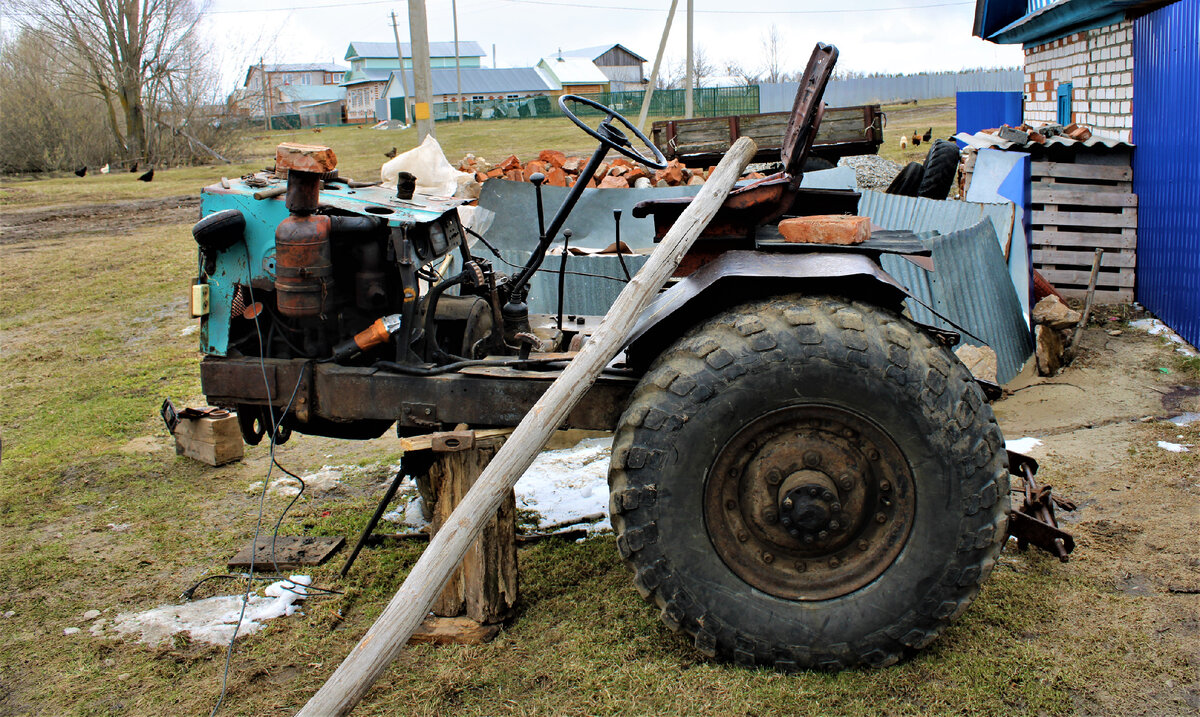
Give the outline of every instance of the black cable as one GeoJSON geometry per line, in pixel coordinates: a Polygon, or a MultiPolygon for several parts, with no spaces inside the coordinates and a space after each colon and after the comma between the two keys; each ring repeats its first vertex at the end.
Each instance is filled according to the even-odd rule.
{"type": "MultiPolygon", "coordinates": [[[[208,581],[219,579],[229,579],[233,580],[246,579],[269,582],[274,581],[292,582],[290,576],[276,575],[266,576],[262,575],[240,574],[217,574],[203,578],[181,593],[180,599],[191,601],[197,589],[208,581]]],[[[302,585],[298,583],[292,583],[302,590],[311,590],[319,593],[335,595],[343,595],[342,591],[319,587],[302,585]]],[[[305,593],[294,590],[285,586],[281,586],[282,589],[298,594],[304,595],[305,593]]]]}
{"type": "MultiPolygon", "coordinates": [[[[519,270],[525,268],[514,264],[504,259],[497,250],[485,240],[483,240],[481,235],[470,229],[464,228],[470,233],[480,239],[492,252],[500,262],[511,268],[519,270]]],[[[567,274],[618,281],[622,283],[628,283],[628,279],[623,278],[585,272],[571,271],[566,271],[567,274]]],[[[559,272],[551,269],[545,269],[539,268],[534,271],[558,275],[559,272]]],[[[622,258],[622,266],[624,262],[622,258]]]]}

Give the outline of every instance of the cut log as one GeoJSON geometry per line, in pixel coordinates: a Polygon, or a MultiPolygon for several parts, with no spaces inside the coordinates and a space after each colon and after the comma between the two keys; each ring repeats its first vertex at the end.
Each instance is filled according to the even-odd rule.
{"type": "Polygon", "coordinates": [[[331,677],[297,714],[305,717],[347,714],[395,659],[428,612],[467,550],[540,450],[623,345],[639,317],[723,203],[740,175],[758,149],[750,138],[740,138],[646,262],[621,293],[590,340],[532,408],[465,497],[446,525],[433,539],[384,611],[331,677]]]}

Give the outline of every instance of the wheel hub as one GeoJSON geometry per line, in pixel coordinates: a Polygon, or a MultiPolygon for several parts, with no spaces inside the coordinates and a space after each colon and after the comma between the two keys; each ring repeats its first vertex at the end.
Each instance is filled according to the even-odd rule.
{"type": "Polygon", "coordinates": [[[711,541],[727,567],[753,587],[784,599],[825,600],[852,592],[871,582],[894,561],[907,539],[915,510],[912,476],[907,461],[892,439],[869,419],[841,407],[808,404],[788,407],[766,414],[744,426],[718,454],[705,482],[705,521],[711,541]]]}

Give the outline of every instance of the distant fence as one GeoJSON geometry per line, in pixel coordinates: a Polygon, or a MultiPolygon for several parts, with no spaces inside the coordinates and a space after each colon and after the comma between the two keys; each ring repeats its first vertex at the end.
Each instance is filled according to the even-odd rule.
{"type": "MultiPolygon", "coordinates": [[[[830,106],[851,106],[878,102],[885,103],[913,99],[931,99],[955,96],[959,92],[1003,92],[1023,90],[1024,76],[1022,70],[998,70],[963,74],[940,74],[860,78],[829,81],[823,100],[830,106]]],[[[759,98],[760,112],[790,111],[799,85],[793,82],[761,84],[759,98]]]]}
{"type": "MultiPolygon", "coordinates": [[[[463,120],[511,119],[561,116],[557,96],[539,96],[504,100],[463,101],[463,120]]],[[[694,117],[708,117],[758,113],[760,109],[758,85],[722,88],[696,88],[693,95],[694,117]]],[[[640,113],[645,95],[642,91],[585,94],[581,96],[609,107],[628,117],[635,117],[640,113]]],[[[674,90],[656,90],[651,99],[648,115],[659,117],[678,117],[685,113],[685,89],[674,90]]],[[[458,105],[454,102],[431,104],[431,115],[435,121],[456,120],[458,116],[458,105]]],[[[580,116],[602,116],[599,112],[577,102],[572,109],[580,116]]],[[[377,111],[384,108],[379,104],[377,111]]]]}

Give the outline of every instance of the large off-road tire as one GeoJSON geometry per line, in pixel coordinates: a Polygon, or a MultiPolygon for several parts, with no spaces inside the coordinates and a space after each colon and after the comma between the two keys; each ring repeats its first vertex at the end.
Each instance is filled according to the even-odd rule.
{"type": "Polygon", "coordinates": [[[917,196],[922,180],[924,169],[920,163],[910,162],[898,174],[888,186],[884,193],[905,196],[917,196]]]}
{"type": "Polygon", "coordinates": [[[951,141],[939,139],[933,143],[928,152],[923,166],[924,168],[918,191],[917,196],[940,200],[944,200],[948,197],[958,170],[960,155],[957,145],[951,141]]]}
{"type": "Polygon", "coordinates": [[[674,630],[688,634],[705,655],[785,669],[889,665],[933,640],[975,597],[1005,539],[1008,508],[1007,458],[1000,430],[977,384],[954,355],[900,316],[870,305],[833,298],[795,295],[743,304],[697,326],[658,357],[636,389],[616,431],[610,477],[612,518],[621,555],[634,572],[637,590],[661,609],[661,619],[674,630]]]}

